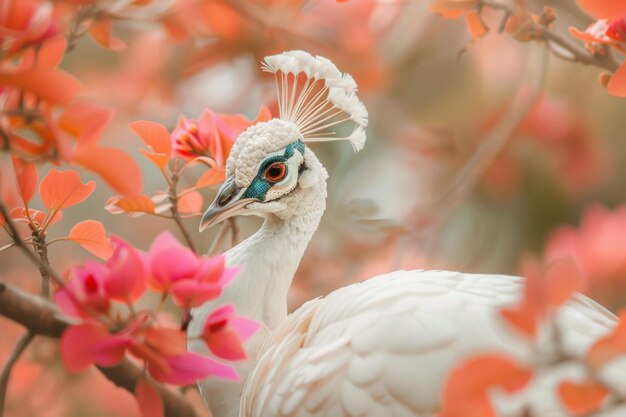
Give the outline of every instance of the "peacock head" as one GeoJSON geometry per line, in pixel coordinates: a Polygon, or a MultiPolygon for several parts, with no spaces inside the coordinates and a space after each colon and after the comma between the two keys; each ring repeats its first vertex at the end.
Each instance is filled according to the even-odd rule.
{"type": "Polygon", "coordinates": [[[277,81],[279,117],[250,127],[239,136],[232,148],[226,167],[226,180],[218,192],[214,201],[205,213],[200,224],[200,231],[236,215],[255,215],[263,217],[273,216],[286,219],[303,209],[302,203],[314,185],[324,182],[327,177],[326,170],[305,143],[344,140],[348,140],[356,151],[362,149],[366,140],[367,111],[356,95],[357,86],[351,76],[341,73],[331,61],[320,56],[315,57],[303,51],[291,51],[265,58],[263,70],[274,73],[277,81]],[[331,130],[334,126],[347,123],[355,124],[351,134],[341,137],[331,130]]]}

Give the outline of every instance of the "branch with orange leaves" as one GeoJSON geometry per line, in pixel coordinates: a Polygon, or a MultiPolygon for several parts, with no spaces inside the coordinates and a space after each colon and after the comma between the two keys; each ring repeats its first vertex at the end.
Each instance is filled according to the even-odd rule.
{"type": "MultiPolygon", "coordinates": [[[[464,2],[454,2],[447,0],[434,0],[431,4],[431,10],[445,18],[456,19],[464,16],[470,33],[475,41],[488,33],[489,29],[483,21],[482,14],[485,9],[489,9],[502,12],[500,23],[497,29],[499,33],[506,31],[515,39],[521,42],[537,42],[542,44],[554,55],[563,60],[594,66],[613,73],[621,66],[614,58],[608,45],[600,44],[588,49],[557,33],[554,29],[554,23],[556,19],[556,12],[552,7],[546,6],[540,15],[533,15],[528,9],[525,0],[514,0],[507,2],[488,0],[472,0],[464,2]]],[[[462,51],[468,50],[466,46],[462,51]]]]}
{"type": "Polygon", "coordinates": [[[537,16],[532,15],[522,8],[516,9],[504,3],[498,3],[488,0],[477,0],[477,9],[481,10],[485,7],[503,12],[502,22],[499,28],[500,33],[506,29],[516,39],[524,41],[530,41],[543,42],[549,51],[559,58],[569,61],[595,66],[613,72],[620,66],[615,60],[607,47],[602,47],[596,52],[592,52],[577,45],[554,31],[551,27],[556,18],[555,12],[553,8],[546,6],[541,15],[537,16]]]}
{"type": "MultiPolygon", "coordinates": [[[[35,335],[41,335],[55,338],[59,338],[65,329],[72,323],[62,315],[54,305],[44,299],[22,291],[4,282],[0,282],[0,315],[18,323],[27,328],[29,332],[35,335]]],[[[129,392],[133,393],[138,380],[142,377],[144,370],[126,358],[119,364],[112,367],[99,367],[100,372],[113,383],[129,392]]],[[[159,384],[153,383],[162,398],[166,417],[197,417],[198,415],[189,401],[182,395],[159,384]]]]}

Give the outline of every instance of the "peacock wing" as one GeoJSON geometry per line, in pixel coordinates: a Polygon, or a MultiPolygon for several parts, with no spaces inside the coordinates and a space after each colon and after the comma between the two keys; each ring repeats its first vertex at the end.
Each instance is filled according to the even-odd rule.
{"type": "MultiPolygon", "coordinates": [[[[461,359],[475,352],[504,351],[523,360],[532,354],[527,346],[503,324],[497,312],[500,306],[515,302],[520,295],[523,283],[522,278],[496,275],[475,275],[444,271],[397,271],[337,290],[326,297],[310,301],[290,316],[264,343],[253,371],[245,384],[240,412],[241,417],[309,417],[376,417],[391,416],[430,417],[438,410],[441,386],[449,370],[461,359]]],[[[581,355],[596,337],[607,332],[616,322],[613,315],[585,297],[577,297],[559,318],[560,324],[564,329],[563,339],[571,353],[581,355]]]]}

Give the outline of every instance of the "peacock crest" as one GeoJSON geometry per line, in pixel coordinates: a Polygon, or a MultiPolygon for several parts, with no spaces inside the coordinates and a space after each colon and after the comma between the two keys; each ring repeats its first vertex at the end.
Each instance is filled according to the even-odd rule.
{"type": "Polygon", "coordinates": [[[329,59],[319,56],[315,56],[303,51],[291,51],[266,57],[262,65],[263,70],[275,74],[276,88],[278,97],[279,119],[293,123],[297,127],[305,142],[316,142],[348,140],[356,151],[360,151],[364,146],[366,139],[365,128],[368,122],[367,110],[356,94],[358,88],[354,79],[348,73],[342,73],[329,59]],[[352,121],[354,128],[348,136],[338,136],[336,126],[352,121]]]}

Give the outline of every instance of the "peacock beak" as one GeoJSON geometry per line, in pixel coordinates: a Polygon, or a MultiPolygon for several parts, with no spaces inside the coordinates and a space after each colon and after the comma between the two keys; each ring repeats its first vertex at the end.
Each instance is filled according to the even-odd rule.
{"type": "Polygon", "coordinates": [[[219,190],[213,202],[206,211],[202,217],[199,227],[199,231],[201,232],[214,225],[218,224],[223,221],[240,213],[244,210],[246,205],[257,200],[253,198],[241,198],[245,190],[241,189],[235,184],[234,177],[229,177],[219,190]]]}

